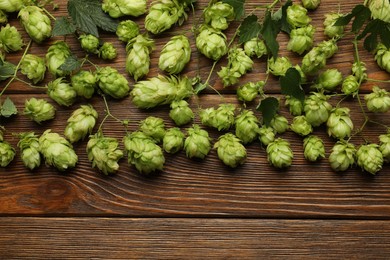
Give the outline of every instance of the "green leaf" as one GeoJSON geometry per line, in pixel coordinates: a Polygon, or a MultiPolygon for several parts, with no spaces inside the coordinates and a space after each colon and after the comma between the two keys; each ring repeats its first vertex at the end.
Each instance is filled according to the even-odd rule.
{"type": "Polygon", "coordinates": [[[239,43],[241,44],[246,42],[256,37],[260,34],[261,28],[261,26],[258,21],[258,17],[256,15],[253,15],[246,17],[241,24],[239,28],[239,43]]]}
{"type": "Polygon", "coordinates": [[[70,55],[65,61],[59,68],[61,70],[65,72],[66,73],[70,73],[73,71],[80,69],[82,63],[81,62],[75,55],[70,55]]]}
{"type": "Polygon", "coordinates": [[[261,112],[263,117],[263,123],[268,127],[271,121],[277,113],[279,109],[279,102],[277,98],[272,97],[268,97],[262,100],[257,108],[257,110],[261,112]]]}
{"type": "Polygon", "coordinates": [[[262,36],[268,49],[270,50],[272,58],[273,57],[277,57],[279,49],[279,45],[276,39],[278,34],[280,31],[280,23],[277,21],[272,19],[272,17],[271,12],[267,10],[263,24],[261,31],[262,36]]]}
{"type": "Polygon", "coordinates": [[[245,12],[244,6],[245,0],[223,0],[221,1],[230,5],[234,8],[235,15],[235,19],[238,20],[243,16],[244,16],[245,12]]]}
{"type": "Polygon", "coordinates": [[[355,34],[356,33],[360,30],[366,21],[370,19],[371,13],[370,11],[366,6],[362,5],[357,5],[353,8],[352,12],[345,15],[341,17],[336,21],[335,25],[338,26],[344,26],[348,24],[354,17],[354,20],[352,26],[352,30],[355,34]]]}
{"type": "Polygon", "coordinates": [[[18,112],[16,107],[12,101],[9,97],[7,97],[1,107],[0,113],[2,117],[7,117],[7,118],[13,115],[16,115],[18,112]]]}
{"type": "Polygon", "coordinates": [[[292,1],[290,0],[288,0],[277,12],[273,13],[272,18],[273,20],[278,21],[279,21],[281,31],[283,31],[289,34],[290,34],[291,30],[291,25],[288,23],[287,18],[287,8],[292,5],[292,1]]]}
{"type": "Polygon", "coordinates": [[[15,72],[16,66],[13,64],[9,62],[5,61],[2,61],[0,58],[0,81],[2,81],[7,79],[13,76],[15,72]]]}
{"type": "Polygon", "coordinates": [[[71,23],[67,17],[61,17],[57,19],[56,19],[53,27],[52,36],[60,36],[69,34],[73,34],[76,30],[76,27],[71,23]]]}
{"type": "Polygon", "coordinates": [[[95,35],[93,36],[99,37],[98,31],[98,27],[106,31],[115,32],[118,24],[118,22],[102,11],[100,0],[82,0],[84,1],[76,0],[68,0],[68,12],[72,20],[76,27],[85,33],[95,35]]]}
{"type": "Polygon", "coordinates": [[[364,38],[365,36],[364,44],[364,48],[370,52],[374,50],[377,46],[378,42],[378,38],[380,37],[381,41],[386,47],[390,47],[390,25],[387,23],[383,21],[378,19],[374,19],[368,23],[366,27],[360,35],[358,35],[357,39],[359,40],[364,38]]]}
{"type": "Polygon", "coordinates": [[[303,103],[305,97],[305,93],[300,84],[301,82],[301,76],[299,72],[294,68],[289,68],[286,73],[285,76],[281,76],[280,78],[281,92],[282,94],[291,96],[299,100],[303,103]]]}
{"type": "Polygon", "coordinates": [[[197,83],[194,89],[195,94],[198,94],[202,91],[208,87],[208,84],[204,84],[199,82],[200,83],[197,83]]]}

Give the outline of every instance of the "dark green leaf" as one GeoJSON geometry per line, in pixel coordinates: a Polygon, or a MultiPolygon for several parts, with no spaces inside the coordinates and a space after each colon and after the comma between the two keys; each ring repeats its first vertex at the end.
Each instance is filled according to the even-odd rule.
{"type": "Polygon", "coordinates": [[[376,49],[377,43],[378,45],[378,40],[377,35],[371,34],[367,36],[364,41],[364,48],[368,51],[370,52],[376,49]]]}
{"type": "Polygon", "coordinates": [[[385,46],[390,47],[390,24],[378,19],[374,19],[368,23],[366,27],[361,34],[358,35],[357,39],[359,40],[365,38],[364,41],[364,48],[370,52],[376,49],[379,39],[380,36],[381,41],[385,46]]]}
{"type": "Polygon", "coordinates": [[[239,43],[241,44],[246,42],[259,35],[261,30],[261,26],[258,21],[258,17],[256,15],[252,15],[247,17],[246,17],[241,24],[239,30],[239,43]]]}
{"type": "Polygon", "coordinates": [[[279,10],[272,15],[272,19],[276,21],[279,21],[281,31],[283,31],[289,34],[290,34],[291,30],[291,26],[287,21],[287,8],[292,5],[292,1],[290,0],[288,0],[279,10]]]}
{"type": "Polygon", "coordinates": [[[76,56],[72,55],[71,54],[59,68],[61,70],[65,72],[66,73],[70,73],[73,71],[80,69],[81,66],[81,62],[76,56]]]}
{"type": "Polygon", "coordinates": [[[279,22],[272,19],[271,12],[267,10],[265,18],[263,24],[261,32],[263,38],[268,49],[270,50],[272,57],[277,57],[279,49],[279,45],[276,39],[277,36],[280,31],[280,24],[279,22]]]}
{"type": "MultiPolygon", "coordinates": [[[[347,25],[355,16],[355,20],[358,19],[359,21],[360,17],[359,17],[362,13],[363,15],[363,19],[365,16],[364,14],[367,13],[367,9],[369,13],[370,12],[368,8],[363,5],[357,5],[353,8],[352,12],[345,15],[339,18],[334,25],[339,26],[343,26],[347,25]]],[[[355,25],[355,30],[358,25],[358,24],[362,22],[360,21],[355,25]]],[[[365,18],[362,24],[362,26],[365,20],[365,18]]]]}
{"type": "Polygon", "coordinates": [[[17,109],[12,101],[7,97],[1,107],[0,114],[1,112],[1,116],[9,118],[7,117],[9,117],[18,113],[17,109]]]}
{"type": "Polygon", "coordinates": [[[358,13],[354,14],[355,16],[355,18],[352,24],[352,30],[354,33],[358,33],[366,21],[370,19],[371,15],[371,13],[369,9],[367,7],[363,6],[364,7],[361,7],[358,13]]]}
{"type": "Polygon", "coordinates": [[[198,83],[197,83],[194,89],[195,94],[199,94],[201,92],[205,89],[207,88],[208,84],[198,83]]]}
{"type": "Polygon", "coordinates": [[[7,79],[13,76],[15,72],[16,66],[13,64],[9,62],[5,61],[2,61],[0,58],[0,81],[2,81],[7,79]]]}
{"type": "Polygon", "coordinates": [[[76,27],[71,23],[67,17],[61,17],[55,20],[54,25],[52,32],[52,36],[60,36],[69,34],[73,34],[76,30],[76,27]]]}
{"type": "Polygon", "coordinates": [[[381,41],[387,48],[390,48],[390,24],[388,23],[384,25],[382,30],[379,31],[380,35],[381,41]]]}
{"type": "Polygon", "coordinates": [[[264,99],[263,99],[257,108],[257,110],[261,112],[263,117],[263,123],[268,127],[271,121],[277,113],[279,109],[279,102],[277,98],[272,97],[268,97],[264,99]]]}
{"type": "Polygon", "coordinates": [[[101,0],[82,0],[84,1],[76,0],[68,0],[68,12],[73,21],[77,28],[85,33],[95,35],[93,36],[99,37],[98,31],[98,27],[106,31],[115,32],[118,24],[116,20],[112,19],[112,18],[102,11],[101,4],[101,0]]]}
{"type": "Polygon", "coordinates": [[[238,20],[243,16],[244,16],[245,12],[244,6],[245,2],[245,0],[223,0],[221,1],[230,5],[234,8],[235,15],[235,19],[238,20]]]}
{"type": "Polygon", "coordinates": [[[294,68],[289,68],[286,73],[285,76],[281,76],[280,79],[281,90],[282,94],[291,96],[299,100],[303,103],[305,97],[305,93],[300,84],[301,82],[301,77],[299,71],[294,68]]]}

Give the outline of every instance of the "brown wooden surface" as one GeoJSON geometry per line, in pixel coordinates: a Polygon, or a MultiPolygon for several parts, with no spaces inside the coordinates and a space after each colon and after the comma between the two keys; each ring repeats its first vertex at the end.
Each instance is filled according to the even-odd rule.
{"type": "MultiPolygon", "coordinates": [[[[80,161],[75,169],[62,174],[43,165],[31,173],[24,168],[18,155],[10,166],[0,170],[0,259],[33,258],[89,259],[106,258],[118,259],[143,258],[165,259],[214,257],[219,258],[268,258],[287,257],[291,258],[386,259],[389,253],[390,169],[388,164],[374,177],[356,168],[343,173],[335,173],[330,169],[327,159],[314,163],[308,163],[303,158],[302,139],[291,131],[282,136],[290,140],[294,154],[294,164],[287,170],[276,170],[267,163],[265,148],[256,142],[248,146],[248,159],[244,165],[234,170],[222,165],[213,149],[204,161],[197,161],[186,158],[183,152],[176,155],[166,155],[166,163],[163,172],[148,177],[142,176],[122,158],[119,173],[108,177],[91,168],[85,152],[86,141],[74,145],[80,161]]],[[[70,108],[60,107],[46,96],[44,89],[33,89],[15,81],[5,94],[14,100],[21,113],[25,99],[32,97],[44,98],[57,107],[56,120],[37,125],[21,114],[10,119],[1,118],[1,124],[7,128],[5,139],[15,146],[18,140],[11,134],[32,130],[39,134],[48,128],[63,134],[66,119],[80,104],[91,103],[103,118],[105,109],[101,98],[97,96],[90,101],[80,100],[70,108]]],[[[194,37],[190,30],[191,26],[198,18],[207,1],[199,0],[195,12],[196,18],[191,17],[182,27],[173,29],[156,38],[156,48],[152,54],[150,77],[162,73],[157,67],[159,52],[170,37],[179,32],[187,32],[193,48],[192,62],[186,67],[184,74],[192,77],[198,74],[205,80],[213,62],[199,55],[194,46],[194,37]]],[[[140,120],[152,115],[163,117],[168,127],[175,126],[168,116],[169,107],[165,106],[150,110],[138,110],[128,98],[120,101],[109,99],[110,111],[120,119],[130,119],[129,130],[135,131],[140,120]]],[[[316,28],[316,43],[324,39],[322,25],[324,14],[333,11],[347,12],[360,1],[323,0],[319,8],[309,13],[316,28]]],[[[210,90],[189,102],[193,108],[214,106],[223,102],[231,102],[239,105],[235,95],[235,87],[223,88],[215,73],[210,82],[225,95],[223,99],[210,90]]],[[[345,76],[349,74],[353,58],[352,36],[348,35],[339,42],[339,51],[328,63],[328,68],[338,68],[345,76]]],[[[92,56],[93,62],[112,66],[124,73],[125,45],[109,34],[102,34],[103,41],[112,41],[119,50],[119,57],[113,63],[103,63],[92,56]]],[[[390,76],[378,68],[371,54],[361,49],[361,59],[367,63],[369,78],[389,80],[390,76]]],[[[253,71],[244,77],[240,83],[265,79],[266,58],[256,59],[253,71]]],[[[342,103],[349,107],[356,128],[363,124],[363,115],[355,100],[347,100],[342,103]]],[[[105,135],[122,139],[126,130],[113,120],[103,127],[105,135]]],[[[386,130],[376,125],[367,125],[363,135],[369,142],[378,142],[377,136],[386,130]]],[[[281,55],[288,55],[295,65],[300,63],[300,57],[286,51],[287,35],[280,34],[281,55]]],[[[270,76],[265,92],[281,98],[277,78],[270,76]]],[[[33,45],[31,52],[43,56],[51,42],[64,38],[58,37],[39,46],[33,45]]],[[[74,37],[66,37],[72,51],[80,57],[85,56],[74,37]]],[[[314,132],[324,138],[328,156],[334,141],[327,136],[324,127],[314,132]]],[[[388,113],[368,116],[390,126],[390,119],[388,113]]],[[[267,4],[271,1],[247,1],[246,10],[252,10],[254,6],[267,4]]],[[[58,2],[61,8],[53,14],[58,18],[66,12],[66,2],[58,2]]],[[[6,56],[11,61],[17,64],[22,52],[6,56]]],[[[27,42],[27,37],[14,16],[11,23],[19,28],[27,42]]],[[[361,97],[372,88],[373,83],[365,83],[361,97]]],[[[219,135],[215,130],[208,129],[215,142],[219,135]]],[[[360,135],[351,140],[357,144],[364,142],[360,135]]],[[[284,107],[281,113],[291,119],[284,107]]],[[[144,16],[136,20],[142,25],[144,16]]],[[[257,101],[248,106],[255,109],[257,101]]],[[[216,71],[227,61],[222,60],[216,71]]],[[[231,38],[233,29],[226,33],[231,38]]],[[[330,101],[334,104],[339,100],[334,98],[330,101]]],[[[48,75],[42,86],[50,80],[48,75]]],[[[388,89],[388,84],[378,84],[388,89]]],[[[127,76],[131,85],[135,82],[127,76]]]]}

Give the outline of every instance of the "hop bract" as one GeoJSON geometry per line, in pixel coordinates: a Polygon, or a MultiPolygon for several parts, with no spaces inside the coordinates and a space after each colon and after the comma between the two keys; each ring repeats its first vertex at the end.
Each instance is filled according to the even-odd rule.
{"type": "Polygon", "coordinates": [[[91,98],[95,91],[96,85],[96,76],[92,72],[84,70],[81,70],[75,74],[71,76],[71,84],[78,96],[82,96],[87,99],[91,98]]]}
{"type": "Polygon", "coordinates": [[[8,142],[4,141],[2,132],[0,129],[0,167],[5,167],[9,165],[11,163],[15,156],[16,152],[15,150],[8,142]]]}
{"type": "Polygon", "coordinates": [[[48,49],[47,53],[46,54],[46,63],[48,70],[52,75],[57,77],[61,77],[66,75],[66,73],[60,69],[59,68],[71,54],[70,48],[69,48],[68,44],[63,41],[57,41],[51,45],[48,49]]]}
{"type": "Polygon", "coordinates": [[[50,18],[48,17],[40,7],[36,6],[24,6],[19,12],[18,16],[20,19],[23,26],[31,39],[38,43],[40,43],[51,36],[52,30],[50,18]]]}
{"type": "Polygon", "coordinates": [[[4,11],[5,12],[10,13],[15,12],[20,10],[23,6],[24,5],[23,0],[1,0],[0,3],[0,10],[4,11]]]}
{"type": "Polygon", "coordinates": [[[64,134],[68,140],[72,143],[82,140],[91,133],[96,123],[97,117],[98,119],[98,114],[96,110],[90,105],[81,105],[81,107],[75,110],[68,119],[64,134]]]}
{"type": "Polygon", "coordinates": [[[314,162],[322,158],[325,158],[325,148],[322,139],[316,136],[312,135],[306,137],[303,142],[304,152],[304,156],[308,161],[313,162],[314,162]]]}
{"type": "Polygon", "coordinates": [[[312,126],[307,120],[305,116],[301,115],[299,116],[294,117],[293,121],[290,127],[291,130],[298,134],[302,136],[306,136],[310,134],[313,130],[312,126]]]}
{"type": "Polygon", "coordinates": [[[368,8],[370,9],[372,17],[375,19],[379,19],[385,22],[390,23],[390,3],[389,1],[381,0],[370,0],[368,3],[368,8]]]}
{"type": "Polygon", "coordinates": [[[79,37],[79,38],[81,46],[82,49],[89,53],[96,54],[98,53],[99,46],[100,44],[99,39],[95,36],[91,34],[84,34],[79,37]]]}
{"type": "Polygon", "coordinates": [[[327,121],[327,129],[328,135],[338,139],[343,139],[350,136],[354,126],[349,113],[350,112],[349,108],[344,107],[342,108],[335,108],[331,110],[329,117],[327,121]]]}
{"type": "Polygon", "coordinates": [[[311,18],[307,15],[307,9],[302,6],[298,4],[293,4],[287,8],[287,21],[291,26],[295,28],[298,27],[303,27],[307,25],[311,22],[311,18]]]}
{"type": "Polygon", "coordinates": [[[137,107],[142,108],[151,108],[160,105],[169,104],[176,100],[181,100],[190,97],[193,93],[192,85],[190,80],[186,77],[182,77],[170,76],[165,77],[160,75],[159,76],[148,79],[150,80],[140,81],[135,84],[133,89],[130,94],[133,102],[137,107]]]}
{"type": "Polygon", "coordinates": [[[236,117],[235,122],[235,135],[241,140],[243,144],[247,144],[252,142],[255,141],[258,136],[259,130],[259,121],[252,111],[248,110],[244,110],[236,117]]]}
{"type": "Polygon", "coordinates": [[[232,104],[220,104],[217,109],[212,108],[204,109],[199,112],[199,114],[202,124],[218,129],[218,131],[222,131],[227,130],[234,124],[234,120],[235,106],[232,104]]]}
{"type": "Polygon", "coordinates": [[[380,143],[379,144],[379,148],[383,156],[384,160],[386,163],[390,162],[390,133],[388,133],[386,134],[380,135],[379,138],[380,143]]]}
{"type": "Polygon", "coordinates": [[[139,172],[145,174],[149,174],[158,170],[162,170],[165,162],[165,158],[162,150],[151,138],[147,136],[142,132],[134,132],[125,136],[123,141],[128,158],[128,162],[136,167],[139,172]]]}
{"type": "Polygon", "coordinates": [[[47,84],[47,92],[50,98],[51,98],[55,101],[60,105],[65,106],[70,106],[75,102],[77,95],[76,91],[73,88],[70,84],[65,81],[63,77],[59,78],[55,79],[57,80],[52,81],[47,84]]]}
{"type": "Polygon", "coordinates": [[[262,144],[266,146],[268,145],[275,140],[275,130],[271,127],[264,125],[260,127],[258,132],[259,134],[259,139],[262,144]]]}
{"type": "Polygon", "coordinates": [[[379,67],[386,71],[390,73],[390,51],[384,44],[380,43],[377,46],[375,54],[375,59],[379,67]]]}
{"type": "Polygon", "coordinates": [[[338,19],[343,16],[342,14],[338,13],[327,13],[329,14],[325,14],[325,19],[323,23],[324,27],[324,34],[330,38],[340,37],[343,35],[344,31],[344,26],[338,26],[334,25],[337,20],[338,19]]]}
{"type": "Polygon", "coordinates": [[[41,122],[49,120],[54,118],[55,116],[55,110],[54,106],[47,102],[46,100],[42,99],[31,98],[31,99],[25,101],[24,115],[25,115],[32,120],[40,124],[41,122]]]}
{"type": "Polygon", "coordinates": [[[246,55],[246,54],[242,48],[231,48],[228,54],[228,64],[226,67],[222,66],[220,72],[219,70],[218,75],[222,80],[224,87],[230,86],[238,83],[240,77],[242,76],[252,69],[253,65],[253,62],[250,57],[246,55]]]}
{"type": "Polygon", "coordinates": [[[267,48],[263,40],[262,40],[257,37],[255,37],[250,40],[245,42],[244,45],[244,50],[247,55],[247,56],[252,57],[257,56],[255,57],[260,58],[268,53],[267,48]]]}
{"type": "Polygon", "coordinates": [[[137,17],[145,13],[146,11],[146,0],[103,0],[102,7],[103,11],[109,14],[111,17],[116,18],[128,15],[137,17]]]}
{"type": "Polygon", "coordinates": [[[307,50],[309,50],[313,45],[313,39],[315,30],[313,26],[309,25],[304,27],[293,29],[291,30],[290,35],[290,39],[287,46],[287,50],[288,50],[301,54],[307,50]]]}
{"type": "Polygon", "coordinates": [[[133,76],[136,81],[144,76],[148,74],[150,65],[150,54],[154,47],[154,41],[148,37],[143,35],[138,35],[138,36],[129,41],[126,47],[127,54],[126,63],[126,71],[132,76],[133,76]]]}
{"type": "Polygon", "coordinates": [[[246,102],[250,102],[254,100],[258,95],[260,93],[263,91],[263,86],[264,88],[265,82],[263,81],[259,81],[255,83],[253,82],[249,82],[243,85],[240,85],[237,89],[237,96],[240,101],[246,102]]]}
{"type": "Polygon", "coordinates": [[[119,148],[119,143],[116,138],[106,137],[100,132],[99,132],[94,135],[90,135],[86,150],[88,155],[88,159],[92,162],[92,167],[97,167],[103,174],[108,175],[114,173],[120,168],[118,162],[123,156],[123,152],[119,148]]]}
{"type": "Polygon", "coordinates": [[[226,37],[224,33],[211,27],[203,26],[200,31],[196,38],[196,46],[199,51],[208,58],[216,61],[226,54],[228,50],[226,37]]]}
{"type": "Polygon", "coordinates": [[[20,150],[20,155],[23,163],[25,167],[31,170],[32,170],[40,166],[41,162],[41,157],[39,147],[39,140],[37,135],[32,132],[25,132],[27,133],[22,133],[19,135],[20,139],[17,145],[19,145],[18,146],[20,150]]]}
{"type": "Polygon", "coordinates": [[[186,156],[190,158],[195,158],[204,159],[207,155],[209,152],[211,148],[211,139],[209,136],[208,132],[200,128],[200,126],[196,124],[194,124],[192,128],[187,129],[188,135],[184,143],[184,149],[186,153],[186,156]]]}
{"type": "Polygon", "coordinates": [[[131,20],[124,20],[119,23],[117,28],[116,30],[116,34],[120,40],[127,43],[128,42],[132,39],[139,35],[139,27],[137,23],[131,20]]]}
{"type": "Polygon", "coordinates": [[[292,67],[292,65],[288,57],[279,57],[275,58],[273,57],[269,59],[268,58],[268,62],[269,72],[271,73],[275,76],[284,76],[286,73],[288,69],[292,67]]]}
{"type": "Polygon", "coordinates": [[[187,37],[183,35],[178,35],[171,38],[169,42],[164,46],[161,52],[159,59],[159,68],[171,74],[177,74],[181,72],[184,68],[186,64],[190,61],[191,53],[191,49],[189,41],[187,37]]]}
{"type": "Polygon", "coordinates": [[[116,69],[109,66],[104,66],[106,67],[99,68],[96,73],[96,77],[99,88],[106,94],[116,99],[120,99],[126,97],[129,93],[130,88],[127,79],[116,69]]]}
{"type": "Polygon", "coordinates": [[[327,121],[332,107],[327,101],[328,97],[321,93],[317,93],[315,92],[308,96],[305,100],[304,105],[304,109],[307,121],[313,126],[316,127],[327,121]]]}
{"type": "Polygon", "coordinates": [[[217,30],[224,30],[228,28],[229,24],[234,18],[234,9],[230,4],[218,1],[210,5],[206,8],[204,9],[203,13],[204,19],[204,23],[208,25],[217,30]]]}
{"type": "Polygon", "coordinates": [[[64,171],[74,167],[78,161],[78,157],[74,151],[72,145],[63,137],[56,133],[52,133],[50,129],[44,132],[39,138],[39,149],[44,157],[45,159],[46,165],[54,167],[61,171],[64,171]]]}
{"type": "Polygon", "coordinates": [[[169,113],[170,118],[174,121],[176,125],[181,126],[186,124],[192,121],[194,117],[194,114],[187,101],[183,100],[178,100],[180,101],[174,101],[170,104],[171,109],[169,113]]]}
{"type": "Polygon", "coordinates": [[[150,116],[140,122],[139,129],[147,136],[153,139],[155,142],[160,143],[162,140],[165,134],[165,124],[163,119],[161,118],[156,117],[152,116],[150,116]]]}
{"type": "Polygon", "coordinates": [[[2,27],[0,31],[0,47],[1,47],[7,52],[15,52],[21,50],[23,45],[23,41],[21,36],[16,27],[8,25],[2,27]]]}
{"type": "Polygon", "coordinates": [[[218,141],[213,145],[217,150],[218,158],[226,165],[235,168],[240,165],[244,163],[247,157],[246,149],[241,143],[240,139],[231,133],[227,133],[219,137],[218,141]]]}
{"type": "Polygon", "coordinates": [[[277,114],[276,114],[272,120],[270,121],[270,125],[277,133],[281,134],[285,132],[289,127],[287,118],[281,115],[277,114]]]}
{"type": "Polygon", "coordinates": [[[390,94],[387,90],[379,88],[378,86],[374,86],[372,89],[372,93],[368,94],[365,95],[365,99],[368,110],[372,112],[387,112],[390,108],[390,94]]]}
{"type": "Polygon", "coordinates": [[[302,0],[302,5],[307,9],[313,10],[315,9],[320,5],[321,1],[319,0],[302,0]]]}
{"type": "Polygon", "coordinates": [[[356,151],[355,146],[351,143],[348,142],[344,140],[339,140],[333,147],[330,155],[329,156],[329,161],[331,168],[335,171],[345,171],[355,163],[356,151]]]}
{"type": "Polygon", "coordinates": [[[112,60],[116,58],[117,56],[117,51],[113,44],[109,42],[105,42],[100,48],[98,52],[99,57],[100,57],[105,60],[112,60]]]}
{"type": "Polygon", "coordinates": [[[290,147],[290,146],[289,142],[281,138],[278,138],[272,142],[268,144],[266,151],[267,151],[267,156],[268,162],[272,165],[277,168],[286,168],[290,166],[291,166],[293,158],[293,153],[290,147]]]}
{"type": "Polygon", "coordinates": [[[377,144],[368,144],[364,145],[361,145],[357,151],[356,153],[358,166],[362,168],[362,170],[366,171],[374,175],[379,171],[382,169],[383,161],[383,156],[377,144]]]}
{"type": "Polygon", "coordinates": [[[26,54],[21,62],[20,67],[22,74],[26,75],[28,79],[29,79],[35,84],[36,84],[44,79],[46,70],[45,61],[44,59],[35,55],[31,54],[26,54]]]}
{"type": "Polygon", "coordinates": [[[335,69],[327,69],[319,75],[315,85],[312,87],[319,90],[332,91],[334,91],[336,87],[342,83],[343,79],[342,73],[339,70],[335,69]]]}
{"type": "Polygon", "coordinates": [[[356,77],[352,75],[349,75],[343,80],[341,90],[344,94],[349,95],[356,96],[359,90],[360,86],[360,85],[356,77]]]}
{"type": "Polygon", "coordinates": [[[167,153],[171,153],[171,154],[179,152],[184,146],[184,134],[179,128],[175,127],[176,128],[171,128],[167,130],[163,138],[163,148],[167,153]]]}

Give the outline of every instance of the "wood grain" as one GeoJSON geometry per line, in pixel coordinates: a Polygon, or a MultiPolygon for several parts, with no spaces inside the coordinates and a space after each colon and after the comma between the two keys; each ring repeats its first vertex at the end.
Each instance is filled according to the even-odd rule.
{"type": "Polygon", "coordinates": [[[3,233],[0,237],[0,256],[4,259],[40,259],[44,258],[57,259],[206,259],[278,259],[282,258],[295,259],[387,259],[390,252],[390,223],[386,221],[351,221],[329,220],[260,220],[246,219],[242,220],[230,219],[152,219],[61,218],[2,218],[0,229],[3,233]]]}

